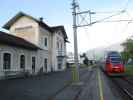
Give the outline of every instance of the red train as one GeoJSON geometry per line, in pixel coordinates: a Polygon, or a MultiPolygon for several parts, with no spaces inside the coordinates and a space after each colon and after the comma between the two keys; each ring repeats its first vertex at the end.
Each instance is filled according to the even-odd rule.
{"type": "Polygon", "coordinates": [[[120,53],[119,53],[115,51],[111,51],[107,53],[105,57],[104,63],[103,67],[105,68],[103,68],[105,72],[109,75],[114,76],[118,76],[116,75],[120,76],[118,75],[124,75],[124,65],[122,61],[120,53]]]}

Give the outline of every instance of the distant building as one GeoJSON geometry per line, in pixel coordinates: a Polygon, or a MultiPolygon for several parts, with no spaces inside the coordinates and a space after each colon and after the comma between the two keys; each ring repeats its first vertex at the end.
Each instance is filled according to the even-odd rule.
{"type": "Polygon", "coordinates": [[[68,52],[67,55],[67,63],[73,64],[74,62],[74,54],[72,52],[68,52]]]}
{"type": "Polygon", "coordinates": [[[51,27],[44,23],[42,18],[40,18],[40,20],[33,18],[33,17],[22,12],[19,12],[19,13],[6,23],[3,27],[4,28],[10,31],[8,32],[10,33],[0,32],[0,61],[1,65],[0,70],[0,76],[4,76],[8,73],[19,73],[25,71],[27,71],[32,74],[36,74],[39,72],[43,72],[60,71],[65,69],[66,61],[66,49],[67,35],[65,31],[64,26],[57,26],[51,27]]]}
{"type": "MultiPolygon", "coordinates": [[[[68,64],[73,65],[75,63],[74,58],[74,53],[72,52],[68,52],[67,55],[67,63],[70,63],[68,64]]],[[[83,64],[83,62],[84,58],[81,58],[79,53],[78,57],[79,63],[82,64],[83,64]]]]}

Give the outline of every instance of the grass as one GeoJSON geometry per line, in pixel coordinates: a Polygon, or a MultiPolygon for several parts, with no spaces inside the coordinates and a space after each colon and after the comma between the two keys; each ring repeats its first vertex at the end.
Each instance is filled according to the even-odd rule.
{"type": "Polygon", "coordinates": [[[125,65],[125,72],[129,75],[133,76],[133,65],[125,65]]]}

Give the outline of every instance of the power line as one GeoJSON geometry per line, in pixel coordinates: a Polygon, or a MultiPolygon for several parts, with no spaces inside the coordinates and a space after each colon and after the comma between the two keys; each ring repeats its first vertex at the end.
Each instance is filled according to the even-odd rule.
{"type": "MultiPolygon", "coordinates": [[[[98,12],[93,12],[90,10],[80,12],[80,8],[78,2],[75,0],[73,0],[72,5],[73,13],[72,11],[73,19],[73,26],[74,40],[74,58],[77,68],[76,66],[77,70],[78,79],[79,81],[79,73],[78,66],[79,68],[78,63],[78,49],[77,45],[78,47],[77,42],[77,28],[79,27],[83,27],[92,25],[96,23],[107,22],[122,22],[127,21],[125,22],[129,21],[127,22],[132,22],[133,20],[117,20],[107,21],[107,19],[109,19],[113,17],[121,14],[126,12],[127,7],[129,2],[129,0],[127,2],[126,7],[122,10],[116,13],[104,18],[93,22],[91,18],[92,16],[90,15],[94,14],[98,14],[98,12]],[[80,15],[81,19],[81,22],[77,24],[78,21],[77,20],[80,15]],[[88,20],[86,20],[87,15],[87,13],[89,16],[89,23],[88,20]],[[81,15],[83,14],[86,14],[86,16],[81,15]],[[77,13],[77,7],[79,11],[77,13]],[[82,24],[84,22],[87,24],[82,24]]],[[[103,13],[105,13],[104,11],[103,13]]]]}
{"type": "MultiPolygon", "coordinates": [[[[81,25],[84,20],[86,22],[86,24],[89,24],[88,21],[86,20],[87,14],[85,14],[85,16],[82,16],[82,14],[79,14],[80,17],[81,17],[81,20],[80,23],[78,25],[81,25]]],[[[87,30],[86,27],[83,27],[84,28],[84,31],[88,38],[88,35],[89,34],[87,30]]],[[[78,6],[78,12],[80,12],[81,11],[80,6],[78,6]]],[[[90,12],[90,10],[84,12],[84,13],[89,13],[90,12]]],[[[90,23],[91,23],[91,19],[90,19],[90,23]]],[[[82,12],[83,13],[83,12],[82,12]]]]}
{"type": "Polygon", "coordinates": [[[94,13],[96,14],[105,14],[118,13],[122,11],[123,10],[118,10],[114,11],[100,11],[94,13]]]}
{"type": "Polygon", "coordinates": [[[125,12],[125,10],[124,10],[120,11],[120,12],[109,16],[95,22],[96,23],[103,22],[105,20],[110,18],[114,16],[120,15],[120,14],[125,12]]]}
{"type": "MultiPolygon", "coordinates": [[[[120,22],[120,20],[117,21],[105,21],[106,19],[110,19],[111,17],[117,16],[117,15],[120,15],[121,13],[125,13],[126,12],[125,10],[122,10],[112,15],[109,16],[102,19],[93,22],[91,21],[91,16],[92,14],[97,14],[96,12],[92,12],[89,10],[88,11],[78,12],[78,13],[75,13],[81,17],[82,20],[81,21],[79,25],[77,25],[77,27],[84,27],[84,26],[89,26],[96,23],[100,23],[100,22],[120,22]],[[91,22],[89,24],[85,17],[81,15],[86,13],[86,16],[89,13],[89,21],[91,22]],[[83,25],[80,25],[84,20],[87,23],[83,25]]],[[[78,5],[78,9],[80,9],[78,5]]],[[[123,20],[123,21],[126,21],[126,20],[123,20]]],[[[122,21],[122,20],[121,20],[122,21]]],[[[128,21],[128,20],[127,20],[128,21]]]]}
{"type": "Polygon", "coordinates": [[[128,19],[126,20],[117,20],[105,21],[100,22],[100,23],[111,22],[129,22],[127,23],[132,22],[133,22],[133,19],[129,20],[128,19]]]}

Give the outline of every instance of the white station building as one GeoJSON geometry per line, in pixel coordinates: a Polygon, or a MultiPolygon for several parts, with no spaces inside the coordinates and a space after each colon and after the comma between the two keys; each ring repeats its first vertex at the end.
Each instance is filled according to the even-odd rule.
{"type": "Polygon", "coordinates": [[[64,28],[64,26],[57,26],[51,27],[44,23],[42,18],[38,19],[33,18],[33,17],[22,12],[19,12],[19,13],[7,22],[3,27],[4,29],[9,30],[9,33],[7,33],[0,31],[0,76],[12,75],[13,74],[18,74],[22,72],[28,72],[32,74],[35,74],[43,72],[45,73],[53,71],[61,71],[65,69],[66,67],[66,43],[68,38],[64,28]]]}

